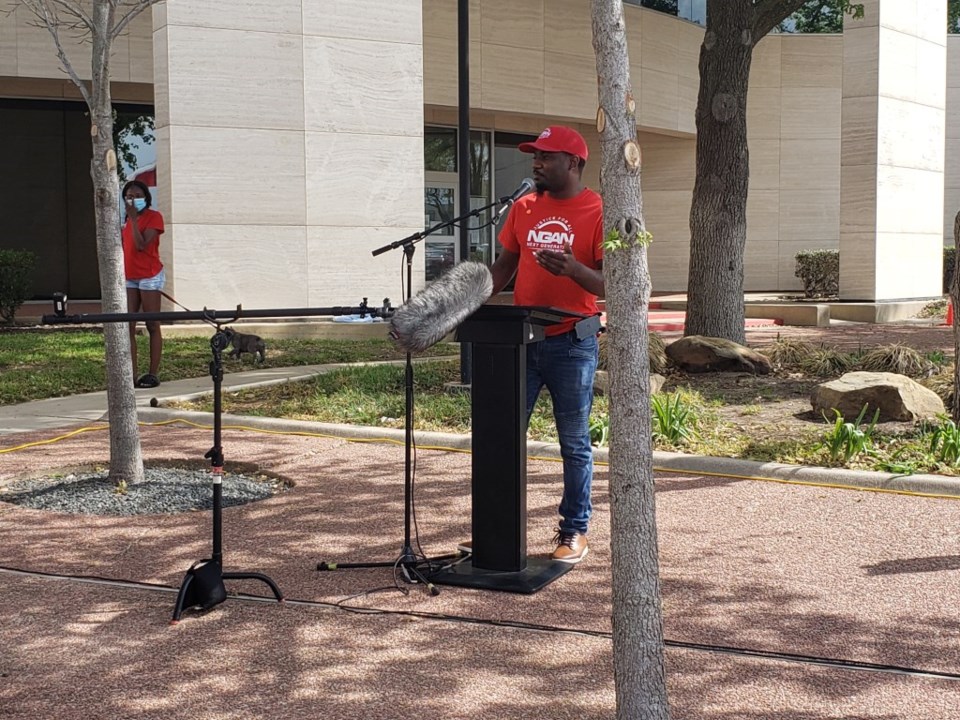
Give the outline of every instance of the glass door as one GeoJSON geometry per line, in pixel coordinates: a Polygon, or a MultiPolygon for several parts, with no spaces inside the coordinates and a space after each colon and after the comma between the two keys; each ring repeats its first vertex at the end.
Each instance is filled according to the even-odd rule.
{"type": "MultiPolygon", "coordinates": [[[[426,127],[424,136],[425,196],[425,221],[428,227],[438,222],[448,221],[460,214],[459,197],[459,177],[457,157],[457,128],[426,127]]],[[[495,229],[489,225],[490,212],[469,219],[469,258],[460,258],[460,229],[452,226],[432,234],[425,239],[425,280],[430,282],[461,260],[469,259],[489,264],[493,259],[495,229]]],[[[488,205],[491,198],[491,136],[489,132],[472,130],[470,134],[469,163],[471,189],[470,208],[475,209],[488,205]]]]}
{"type": "MultiPolygon", "coordinates": [[[[427,236],[424,241],[425,249],[425,278],[427,282],[434,280],[457,263],[458,240],[456,227],[451,225],[427,236]]],[[[432,173],[427,173],[425,188],[425,228],[453,219],[458,213],[457,189],[458,185],[456,181],[431,179],[432,173]]]]}

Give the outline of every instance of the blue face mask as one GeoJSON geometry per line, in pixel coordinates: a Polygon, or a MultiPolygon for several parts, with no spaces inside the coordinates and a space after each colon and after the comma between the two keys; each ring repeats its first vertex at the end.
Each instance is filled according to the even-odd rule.
{"type": "Polygon", "coordinates": [[[133,202],[134,206],[138,212],[142,212],[147,206],[146,200],[143,198],[134,198],[133,202]]]}

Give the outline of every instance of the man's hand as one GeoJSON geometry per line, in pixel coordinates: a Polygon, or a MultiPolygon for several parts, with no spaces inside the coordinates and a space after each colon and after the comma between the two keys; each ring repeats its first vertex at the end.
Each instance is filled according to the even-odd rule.
{"type": "Polygon", "coordinates": [[[560,276],[572,276],[576,268],[579,264],[573,255],[571,246],[569,242],[565,242],[562,251],[546,250],[540,250],[535,252],[535,258],[538,264],[552,274],[560,276]]]}

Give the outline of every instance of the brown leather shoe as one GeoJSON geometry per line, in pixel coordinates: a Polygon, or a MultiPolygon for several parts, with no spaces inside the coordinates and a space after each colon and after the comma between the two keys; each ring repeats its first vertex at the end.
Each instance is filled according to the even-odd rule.
{"type": "Polygon", "coordinates": [[[577,532],[569,532],[559,531],[553,541],[558,545],[552,556],[552,560],[573,564],[580,562],[588,553],[588,543],[585,535],[577,532]]]}

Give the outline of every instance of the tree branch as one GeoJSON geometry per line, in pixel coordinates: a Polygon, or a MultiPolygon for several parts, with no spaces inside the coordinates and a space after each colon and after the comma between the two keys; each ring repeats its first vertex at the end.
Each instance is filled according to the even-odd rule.
{"type": "Polygon", "coordinates": [[[757,43],[784,20],[795,12],[804,4],[807,0],[754,0],[754,20],[752,30],[753,42],[757,43]]]}
{"type": "Polygon", "coordinates": [[[88,107],[92,107],[92,100],[90,92],[84,83],[76,73],[66,53],[59,37],[60,19],[56,13],[45,0],[21,0],[23,5],[34,14],[51,35],[56,47],[58,56],[61,66],[79,90],[88,107]]]}
{"type": "Polygon", "coordinates": [[[161,0],[136,0],[135,4],[116,22],[115,26],[111,32],[111,38],[114,39],[121,34],[135,17],[148,8],[161,0]]]}
{"type": "Polygon", "coordinates": [[[78,4],[70,2],[66,0],[46,0],[51,4],[61,9],[66,13],[76,18],[88,31],[93,32],[93,27],[92,19],[83,10],[78,4]]]}

